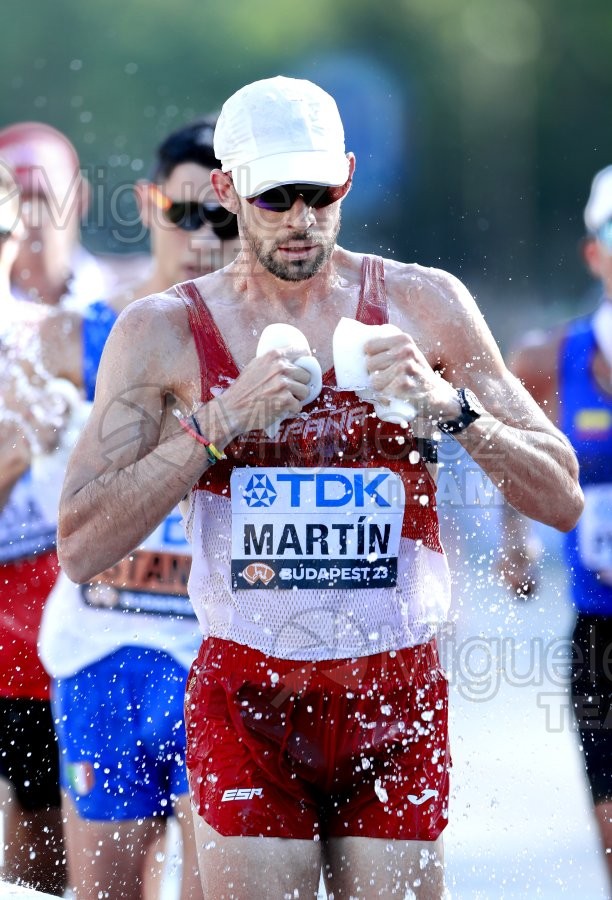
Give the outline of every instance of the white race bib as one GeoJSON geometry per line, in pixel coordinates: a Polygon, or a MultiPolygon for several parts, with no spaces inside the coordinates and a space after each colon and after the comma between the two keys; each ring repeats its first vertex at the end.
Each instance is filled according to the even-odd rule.
{"type": "Polygon", "coordinates": [[[578,545],[581,562],[588,569],[594,571],[612,570],[612,484],[589,485],[584,488],[585,505],[584,510],[578,524],[578,545]]]}
{"type": "Polygon", "coordinates": [[[54,549],[56,544],[57,517],[44,501],[44,487],[34,482],[31,471],[27,471],[15,485],[6,504],[0,513],[0,564],[29,558],[54,549]]]}
{"type": "Polygon", "coordinates": [[[397,562],[405,503],[404,487],[400,477],[386,468],[366,469],[332,468],[310,469],[264,467],[234,470],[230,481],[232,517],[232,589],[374,588],[395,586],[397,579],[397,562]]]}

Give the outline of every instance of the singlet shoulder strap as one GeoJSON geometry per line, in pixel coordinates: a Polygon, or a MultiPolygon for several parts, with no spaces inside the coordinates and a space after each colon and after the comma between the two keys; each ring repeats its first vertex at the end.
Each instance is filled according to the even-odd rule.
{"type": "Polygon", "coordinates": [[[237,367],[204,299],[192,280],[175,286],[176,293],[183,301],[187,311],[190,327],[193,334],[200,367],[201,397],[203,401],[208,399],[210,391],[209,369],[217,373],[221,372],[232,378],[237,377],[238,373],[237,367]]]}
{"type": "Polygon", "coordinates": [[[388,322],[388,307],[385,287],[384,262],[380,256],[366,255],[362,259],[361,280],[361,289],[357,313],[357,320],[367,324],[384,324],[388,322]]]}

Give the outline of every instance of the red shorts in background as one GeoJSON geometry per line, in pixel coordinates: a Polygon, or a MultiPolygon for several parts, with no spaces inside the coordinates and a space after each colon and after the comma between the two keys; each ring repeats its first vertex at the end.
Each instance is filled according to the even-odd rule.
{"type": "Polygon", "coordinates": [[[50,680],[39,659],[37,645],[44,606],[58,576],[59,568],[55,550],[31,558],[0,564],[0,667],[2,674],[0,681],[0,697],[13,699],[17,698],[49,700],[50,680]]]}
{"type": "Polygon", "coordinates": [[[435,841],[447,823],[450,757],[448,745],[448,688],[434,641],[415,647],[366,657],[313,663],[279,659],[230,641],[212,638],[205,640],[190,673],[186,695],[187,761],[192,798],[199,813],[219,834],[307,839],[348,836],[435,841]]]}

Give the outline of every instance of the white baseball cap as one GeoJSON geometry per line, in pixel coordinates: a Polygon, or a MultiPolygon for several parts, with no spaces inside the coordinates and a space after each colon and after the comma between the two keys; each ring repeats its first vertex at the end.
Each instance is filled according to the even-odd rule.
{"type": "Polygon", "coordinates": [[[584,219],[587,230],[593,234],[599,230],[608,220],[612,219],[612,165],[609,165],[596,174],[592,183],[590,195],[584,211],[584,219]]]}
{"type": "Polygon", "coordinates": [[[252,197],[267,189],[284,184],[303,183],[334,186],[344,185],[349,176],[349,164],[345,153],[344,130],[337,106],[333,98],[318,86],[306,80],[278,76],[248,84],[232,95],[223,106],[215,128],[214,150],[224,172],[231,172],[236,192],[243,198],[252,197]]]}

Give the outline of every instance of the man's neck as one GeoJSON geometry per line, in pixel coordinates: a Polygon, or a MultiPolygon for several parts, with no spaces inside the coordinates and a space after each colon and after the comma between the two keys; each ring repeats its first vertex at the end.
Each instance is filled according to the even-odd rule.
{"type": "Polygon", "coordinates": [[[234,277],[236,293],[243,296],[249,304],[257,305],[264,301],[268,306],[276,307],[299,317],[305,308],[314,305],[328,297],[341,281],[336,265],[338,254],[343,252],[338,248],[320,270],[310,277],[299,280],[285,280],[271,273],[246,253],[241,253],[231,267],[230,272],[234,277]]]}
{"type": "Polygon", "coordinates": [[[134,300],[161,293],[168,289],[169,285],[167,277],[163,277],[160,272],[154,269],[146,279],[137,282],[131,285],[125,290],[112,297],[109,303],[117,312],[120,312],[134,300]]]}
{"type": "Polygon", "coordinates": [[[13,283],[16,290],[29,300],[52,306],[58,306],[61,300],[69,291],[70,275],[66,278],[53,284],[52,283],[34,278],[29,278],[25,280],[17,279],[13,283]]]}

